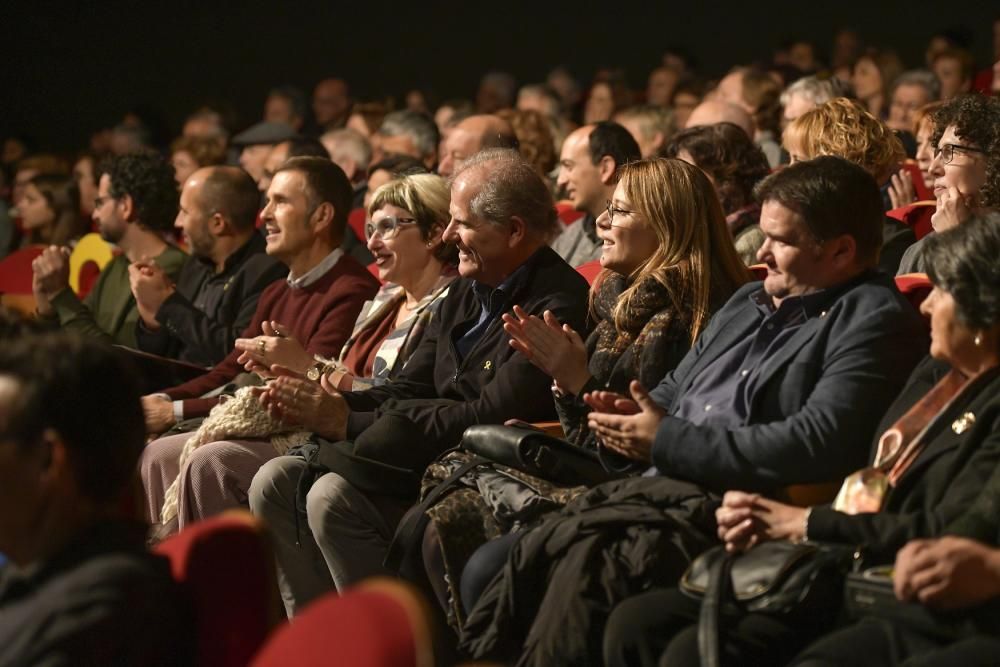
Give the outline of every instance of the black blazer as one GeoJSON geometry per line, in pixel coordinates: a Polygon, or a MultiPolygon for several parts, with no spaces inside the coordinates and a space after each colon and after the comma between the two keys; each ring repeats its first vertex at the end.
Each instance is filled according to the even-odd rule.
{"type": "MultiPolygon", "coordinates": [[[[877,424],[929,346],[926,325],[910,303],[903,298],[891,277],[872,271],[836,288],[830,288],[827,308],[801,325],[780,350],[765,362],[750,401],[750,412],[743,426],[730,428],[709,422],[699,425],[668,415],[661,421],[653,446],[653,461],[662,474],[692,481],[718,492],[735,489],[770,492],[787,485],[838,480],[864,464],[869,443],[877,424]]],[[[680,364],[652,391],[653,400],[671,413],[699,373],[746,336],[753,335],[760,317],[749,296],[762,287],[760,281],[743,286],[720,310],[680,364]]]]}
{"type": "MultiPolygon", "coordinates": [[[[874,561],[892,561],[897,550],[911,539],[941,536],[951,523],[965,514],[987,487],[1000,462],[1000,369],[994,369],[975,394],[950,408],[948,414],[937,426],[925,448],[888,495],[884,510],[876,514],[848,515],[837,512],[827,506],[814,508],[809,518],[808,535],[810,539],[862,545],[874,561]],[[966,413],[973,413],[975,421],[964,430],[954,427],[954,421],[966,413]]],[[[914,372],[908,385],[886,414],[878,431],[879,436],[924,395],[947,370],[947,366],[928,357],[914,372]]]]}

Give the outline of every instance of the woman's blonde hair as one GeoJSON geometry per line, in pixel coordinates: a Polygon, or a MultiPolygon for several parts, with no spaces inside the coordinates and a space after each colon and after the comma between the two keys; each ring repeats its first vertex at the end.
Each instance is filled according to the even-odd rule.
{"type": "MultiPolygon", "coordinates": [[[[415,219],[424,241],[430,241],[436,226],[438,235],[446,227],[450,219],[450,189],[446,180],[437,174],[411,174],[396,178],[381,186],[374,192],[367,211],[369,219],[377,211],[388,204],[408,211],[415,219]]],[[[457,260],[457,250],[452,244],[441,244],[436,255],[443,262],[454,264],[457,260]]]]}
{"type": "Polygon", "coordinates": [[[870,173],[881,186],[906,157],[902,143],[890,128],[871,114],[858,102],[845,98],[835,98],[807,112],[794,121],[784,130],[783,141],[787,151],[792,146],[797,147],[803,159],[807,160],[824,155],[838,156],[857,164],[870,173]]]}
{"type": "MultiPolygon", "coordinates": [[[[726,294],[748,280],[748,273],[737,254],[717,195],[711,183],[700,169],[678,159],[654,158],[623,165],[620,170],[620,183],[633,211],[647,224],[658,240],[657,249],[630,275],[630,285],[620,296],[613,313],[616,329],[624,329],[624,322],[644,278],[651,277],[665,287],[676,313],[689,313],[690,341],[694,342],[709,318],[714,287],[723,288],[726,294]]],[[[608,273],[607,269],[598,280],[608,273]]]]}

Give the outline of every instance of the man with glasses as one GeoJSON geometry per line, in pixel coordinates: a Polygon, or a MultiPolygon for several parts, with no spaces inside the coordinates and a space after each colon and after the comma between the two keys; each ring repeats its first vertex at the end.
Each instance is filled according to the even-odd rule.
{"type": "MultiPolygon", "coordinates": [[[[1000,124],[1000,99],[971,94],[958,97],[944,104],[933,115],[935,132],[931,140],[935,152],[928,171],[933,180],[933,190],[937,203],[937,209],[930,220],[935,231],[940,231],[956,226],[976,214],[982,214],[1000,208],[1000,133],[996,132],[1000,124]]],[[[921,239],[904,252],[897,275],[912,273],[925,273],[927,268],[923,261],[921,251],[923,244],[921,239]]]]}
{"type": "MultiPolygon", "coordinates": [[[[459,275],[399,377],[372,389],[329,394],[306,427],[322,437],[308,464],[303,457],[285,456],[268,461],[257,474],[250,489],[250,509],[267,520],[274,533],[282,594],[288,615],[295,614],[314,598],[334,588],[341,590],[371,575],[389,573],[383,563],[398,520],[417,497],[424,469],[442,452],[457,445],[468,425],[497,424],[512,418],[535,421],[554,418],[550,378],[510,345],[500,317],[517,305],[538,318],[546,312],[585,335],[587,283],[545,244],[557,222],[551,194],[537,172],[513,150],[489,149],[471,157],[453,179],[450,204],[451,220],[442,237],[459,248],[459,275]]],[[[266,396],[273,407],[308,387],[305,380],[278,377],[266,396]]],[[[409,222],[404,219],[373,224],[369,229],[374,234],[409,222]]]]}
{"type": "Polygon", "coordinates": [[[604,210],[605,204],[613,195],[616,186],[619,167],[628,162],[639,160],[641,156],[639,146],[627,129],[614,122],[602,122],[595,125],[586,125],[574,131],[565,139],[561,150],[557,183],[574,208],[584,214],[569,225],[552,242],[552,248],[573,267],[600,258],[602,242],[596,235],[596,220],[604,210]]]}
{"type": "Polygon", "coordinates": [[[89,294],[81,301],[70,287],[69,247],[48,246],[33,262],[33,288],[38,316],[51,324],[112,343],[137,347],[136,332],[139,313],[130,288],[129,267],[134,263],[154,264],[173,282],[187,258],[182,251],[164,240],[163,235],[171,230],[178,210],[177,186],[172,166],[159,156],[146,153],[115,157],[100,178],[92,216],[105,240],[116,245],[122,252],[103,269],[89,294]]]}

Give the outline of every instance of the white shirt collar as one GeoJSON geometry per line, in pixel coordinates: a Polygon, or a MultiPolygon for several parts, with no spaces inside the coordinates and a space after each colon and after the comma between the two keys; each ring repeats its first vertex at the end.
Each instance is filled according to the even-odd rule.
{"type": "Polygon", "coordinates": [[[304,289],[314,283],[325,275],[330,270],[335,266],[337,262],[344,253],[341,248],[337,248],[324,258],[321,262],[301,276],[293,276],[290,272],[286,279],[289,286],[294,289],[304,289]]]}

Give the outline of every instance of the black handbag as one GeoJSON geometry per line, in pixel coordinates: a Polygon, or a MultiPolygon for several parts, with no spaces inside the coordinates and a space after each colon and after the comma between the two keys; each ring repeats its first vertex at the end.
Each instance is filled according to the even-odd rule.
{"type": "Polygon", "coordinates": [[[604,467],[595,451],[588,450],[535,429],[500,425],[477,425],[466,428],[461,445],[468,452],[497,463],[563,486],[587,485],[591,486],[620,477],[621,473],[610,471],[604,467]]]}
{"type": "Polygon", "coordinates": [[[855,548],[842,545],[807,542],[767,541],[742,554],[728,554],[721,545],[708,550],[694,560],[680,581],[680,589],[690,596],[702,599],[698,633],[699,650],[703,665],[720,665],[720,618],[723,613],[734,615],[749,612],[761,612],[781,615],[832,612],[841,606],[845,576],[861,555],[855,548]]]}

